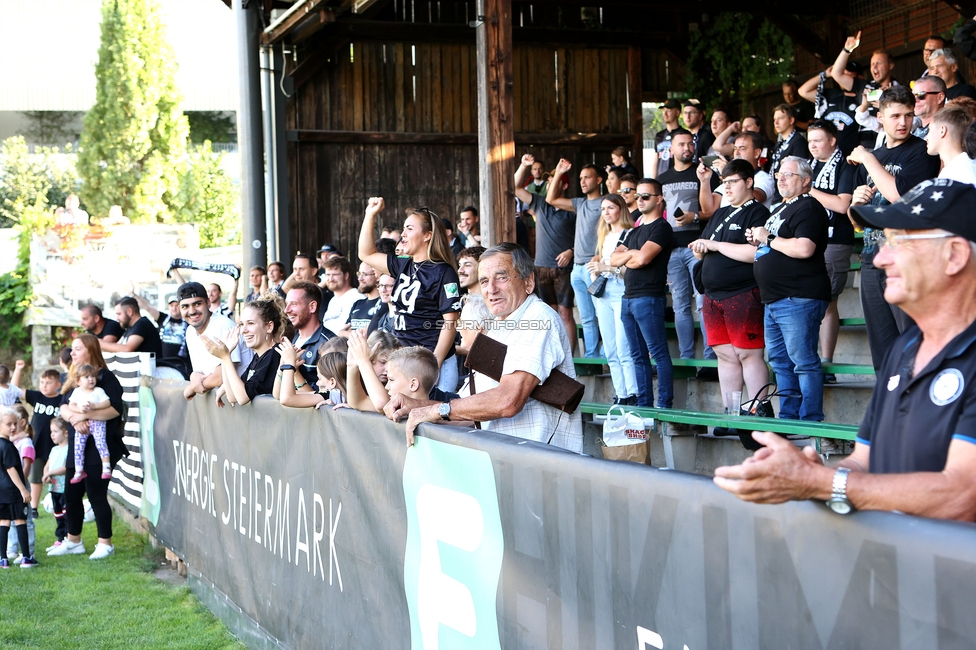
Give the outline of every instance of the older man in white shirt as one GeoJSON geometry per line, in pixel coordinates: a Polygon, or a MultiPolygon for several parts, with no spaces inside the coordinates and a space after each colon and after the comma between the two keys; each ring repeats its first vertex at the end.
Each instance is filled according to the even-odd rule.
{"type": "MultiPolygon", "coordinates": [[[[480,421],[483,429],[549,444],[578,453],[582,452],[582,423],[579,411],[569,414],[529,396],[556,369],[575,379],[575,372],[569,339],[556,312],[533,294],[534,280],[532,259],[515,244],[501,244],[487,250],[480,258],[479,277],[485,302],[493,316],[479,336],[487,336],[507,345],[501,380],[497,382],[479,373],[473,373],[477,394],[462,389],[461,397],[445,402],[426,402],[410,410],[407,426],[408,440],[412,440],[414,431],[421,422],[448,421],[480,421]]],[[[394,399],[387,409],[388,415],[395,418],[405,414],[400,401],[394,399]]]]}

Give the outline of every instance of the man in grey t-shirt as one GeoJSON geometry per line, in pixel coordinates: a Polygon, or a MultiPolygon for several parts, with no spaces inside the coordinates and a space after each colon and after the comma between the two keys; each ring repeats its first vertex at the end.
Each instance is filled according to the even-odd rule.
{"type": "Polygon", "coordinates": [[[587,290],[591,280],[590,275],[584,265],[597,253],[597,236],[596,229],[601,213],[603,172],[591,163],[581,167],[579,179],[582,198],[569,199],[560,197],[562,176],[571,170],[571,162],[565,159],[560,159],[550,180],[546,201],[555,208],[577,213],[573,257],[574,264],[571,274],[571,282],[580,314],[584,340],[585,356],[593,358],[600,356],[599,345],[599,332],[592,298],[587,290]]]}
{"type": "Polygon", "coordinates": [[[555,208],[547,203],[544,196],[531,193],[524,183],[527,172],[531,169],[535,169],[538,163],[531,154],[524,154],[515,175],[515,194],[536,220],[536,253],[534,262],[535,272],[535,291],[540,298],[559,313],[575,355],[577,346],[576,326],[573,314],[573,290],[571,284],[571,275],[576,222],[576,213],[555,208]]]}

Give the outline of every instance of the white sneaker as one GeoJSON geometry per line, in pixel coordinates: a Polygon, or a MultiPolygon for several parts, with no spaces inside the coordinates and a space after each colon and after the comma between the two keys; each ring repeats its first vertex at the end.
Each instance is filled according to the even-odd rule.
{"type": "Polygon", "coordinates": [[[92,560],[97,560],[106,558],[114,554],[114,546],[97,543],[93,552],[89,557],[92,560]]]}
{"type": "Polygon", "coordinates": [[[57,541],[51,546],[46,549],[46,553],[50,554],[53,550],[61,546],[63,542],[57,541]]]}
{"type": "Polygon", "coordinates": [[[24,558],[23,554],[18,554],[15,558],[11,560],[11,564],[13,565],[17,565],[21,564],[24,558]]]}
{"type": "Polygon", "coordinates": [[[66,540],[64,540],[61,545],[47,552],[47,556],[58,556],[76,554],[84,554],[86,551],[83,542],[73,542],[66,540]]]}

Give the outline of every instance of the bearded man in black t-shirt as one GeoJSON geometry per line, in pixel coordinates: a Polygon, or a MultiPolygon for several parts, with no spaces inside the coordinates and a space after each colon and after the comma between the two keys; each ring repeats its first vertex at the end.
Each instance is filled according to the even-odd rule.
{"type": "MultiPolygon", "coordinates": [[[[926,141],[911,135],[915,104],[915,97],[906,86],[893,86],[882,94],[879,103],[879,119],[885,131],[886,143],[872,152],[857,146],[847,160],[859,165],[855,175],[851,206],[866,205],[883,206],[897,201],[901,195],[922,181],[936,177],[939,172],[940,158],[926,154],[926,141]]],[[[868,228],[865,232],[861,271],[860,296],[874,368],[879,370],[886,354],[897,336],[913,323],[898,307],[884,301],[885,273],[873,265],[878,232],[868,228]]]]}
{"type": "Polygon", "coordinates": [[[157,327],[151,320],[140,315],[139,305],[135,298],[126,297],[119,300],[115,306],[116,315],[119,323],[125,330],[122,336],[116,344],[100,339],[101,350],[108,352],[153,352],[157,357],[161,357],[162,349],[161,341],[157,327]]]}
{"type": "Polygon", "coordinates": [[[756,247],[754,271],[765,308],[765,337],[769,363],[775,372],[777,388],[780,394],[781,418],[820,421],[824,420],[822,365],[817,351],[819,327],[830,299],[830,285],[824,260],[828,237],[828,220],[823,206],[809,195],[812,179],[812,169],[806,160],[790,156],[781,163],[777,184],[784,201],[774,209],[764,226],[747,230],[747,240],[756,247]]]}

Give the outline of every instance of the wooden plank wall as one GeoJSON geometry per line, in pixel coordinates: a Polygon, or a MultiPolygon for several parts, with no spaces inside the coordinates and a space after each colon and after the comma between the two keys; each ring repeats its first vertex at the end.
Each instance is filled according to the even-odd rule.
{"type": "MultiPolygon", "coordinates": [[[[324,142],[288,142],[288,163],[292,240],[299,250],[315,250],[327,241],[354,253],[366,197],[380,195],[387,199],[387,210],[380,220],[384,224],[402,223],[405,208],[425,205],[453,222],[462,207],[478,203],[477,144],[343,144],[324,142]]],[[[356,42],[297,91],[289,103],[287,129],[414,133],[475,134],[477,129],[474,45],[356,42]]],[[[515,130],[520,136],[516,146],[517,157],[530,150],[552,169],[561,156],[572,160],[576,169],[586,162],[609,164],[609,147],[532,143],[531,133],[547,136],[570,133],[628,134],[631,127],[627,101],[627,48],[582,49],[519,45],[514,51],[515,130]]],[[[579,194],[575,182],[569,195],[579,194]]]]}

